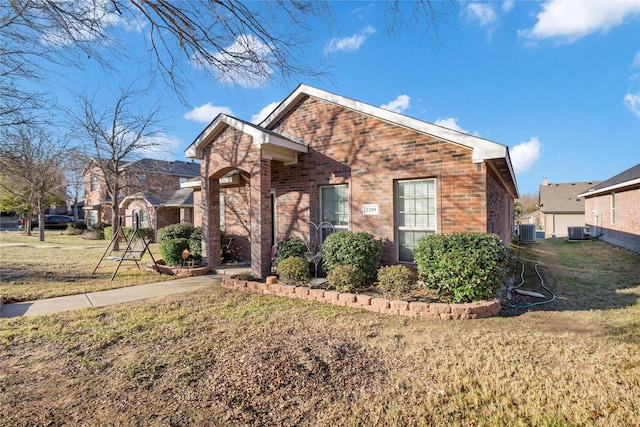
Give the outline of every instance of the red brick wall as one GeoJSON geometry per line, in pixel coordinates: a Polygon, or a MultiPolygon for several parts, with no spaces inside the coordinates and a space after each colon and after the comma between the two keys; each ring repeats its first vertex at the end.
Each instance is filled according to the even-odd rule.
{"type": "Polygon", "coordinates": [[[511,244],[514,226],[514,200],[500,184],[498,177],[491,167],[487,167],[487,174],[487,232],[498,234],[506,245],[511,244]]]}
{"type": "Polygon", "coordinates": [[[250,205],[250,185],[249,180],[244,174],[240,174],[240,184],[221,187],[220,191],[224,194],[225,206],[225,231],[232,240],[232,257],[238,261],[249,261],[250,257],[250,226],[251,222],[250,205]]]}
{"type": "MultiPolygon", "coordinates": [[[[388,240],[391,244],[385,245],[384,262],[394,262],[397,258],[395,245],[394,182],[400,179],[435,178],[437,191],[437,231],[443,233],[455,231],[487,231],[488,214],[485,202],[489,193],[497,210],[490,215],[495,224],[500,214],[509,207],[508,197],[493,186],[488,192],[485,167],[472,163],[470,150],[355,112],[315,98],[306,97],[275,126],[275,131],[294,136],[309,144],[309,153],[300,155],[298,165],[286,166],[278,162],[272,163],[273,186],[276,190],[278,211],[278,240],[290,235],[309,235],[308,221],[319,222],[319,185],[349,183],[350,211],[350,230],[355,231],[368,231],[380,238],[388,240]],[[362,214],[362,204],[378,204],[379,216],[366,216],[362,214]]],[[[502,230],[504,219],[498,225],[502,230]]]]}
{"type": "MultiPolygon", "coordinates": [[[[238,169],[245,172],[250,176],[255,173],[259,174],[261,166],[260,151],[253,143],[252,138],[230,127],[222,132],[214,143],[210,144],[203,149],[202,172],[203,179],[202,196],[202,204],[204,208],[202,212],[203,244],[203,255],[212,267],[219,265],[220,261],[220,220],[219,197],[220,188],[218,180],[231,170],[238,169]]],[[[253,207],[250,214],[251,220],[259,220],[261,215],[260,206],[253,207]]],[[[248,232],[244,236],[250,246],[252,242],[252,236],[248,232]]],[[[236,227],[241,219],[237,219],[235,225],[233,217],[228,224],[232,227],[236,227]]],[[[229,231],[238,232],[241,227],[237,227],[229,231]]],[[[238,218],[246,216],[242,212],[238,218]]],[[[250,226],[250,222],[246,225],[250,226]]]]}
{"type": "MultiPolygon", "coordinates": [[[[487,164],[473,164],[471,150],[311,97],[305,97],[273,127],[274,131],[300,139],[308,144],[310,152],[299,155],[299,164],[286,166],[279,161],[260,161],[260,153],[250,137],[230,128],[225,129],[203,152],[204,193],[203,233],[211,252],[217,255],[219,248],[214,240],[218,238],[218,179],[234,167],[247,172],[251,178],[250,197],[250,244],[255,239],[262,240],[262,247],[251,245],[251,259],[263,258],[270,245],[271,235],[269,189],[275,189],[277,199],[277,241],[291,235],[309,239],[310,222],[319,223],[319,186],[348,183],[350,208],[349,228],[353,231],[367,231],[386,241],[383,262],[391,263],[397,260],[395,242],[394,194],[395,181],[403,179],[434,178],[436,183],[437,232],[444,233],[456,231],[494,231],[508,243],[511,236],[513,201],[487,164]],[[379,208],[379,216],[362,215],[362,204],[376,204],[379,208]],[[255,223],[262,217],[262,224],[255,223]]],[[[240,229],[243,225],[239,219],[247,214],[243,211],[234,224],[240,229]]],[[[228,215],[232,205],[229,194],[226,209],[228,215]]],[[[227,227],[233,221],[227,216],[227,227]]],[[[242,203],[246,200],[238,195],[242,203]]]]}
{"type": "Polygon", "coordinates": [[[601,239],[620,246],[640,252],[640,188],[636,186],[635,188],[620,189],[615,192],[615,222],[612,224],[611,211],[611,193],[593,197],[585,198],[585,223],[592,228],[592,232],[603,233],[601,239]],[[596,210],[596,215],[592,212],[596,210]]]}

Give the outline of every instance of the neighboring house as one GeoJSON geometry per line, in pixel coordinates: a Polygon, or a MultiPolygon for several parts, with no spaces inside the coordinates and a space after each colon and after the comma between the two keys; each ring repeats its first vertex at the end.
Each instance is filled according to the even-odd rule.
{"type": "Polygon", "coordinates": [[[309,240],[319,225],[322,239],[333,230],[368,231],[383,241],[383,263],[412,262],[414,248],[418,239],[426,234],[468,231],[497,233],[508,245],[512,236],[514,199],[519,196],[507,146],[422,121],[305,85],[299,85],[259,126],[224,114],[218,115],[186,150],[186,157],[202,160],[202,194],[203,256],[212,267],[220,263],[220,231],[222,226],[233,241],[242,259],[251,262],[252,275],[264,277],[270,273],[272,246],[285,237],[294,236],[309,240]]]}
{"type": "Polygon", "coordinates": [[[584,217],[585,207],[584,198],[577,196],[582,192],[586,190],[599,182],[553,183],[549,183],[545,176],[539,188],[539,204],[540,214],[539,219],[540,227],[545,233],[545,238],[564,237],[568,237],[568,227],[581,226],[585,226],[584,217]]]}
{"type": "Polygon", "coordinates": [[[585,210],[584,221],[590,228],[592,236],[600,236],[601,239],[616,245],[640,252],[640,163],[621,173],[594,186],[578,195],[585,198],[585,210]]]}
{"type": "MultiPolygon", "coordinates": [[[[141,159],[136,161],[127,163],[121,168],[121,190],[118,202],[121,216],[130,215],[132,211],[129,207],[133,199],[127,199],[126,207],[123,203],[127,197],[136,195],[145,200],[146,210],[139,204],[137,210],[144,223],[153,228],[156,223],[158,204],[164,201],[175,202],[170,194],[181,188],[181,184],[200,174],[200,164],[195,162],[175,161],[164,161],[152,159],[141,159]]],[[[111,224],[112,214],[110,205],[111,199],[108,195],[104,178],[99,168],[94,165],[85,169],[85,201],[84,205],[85,219],[89,226],[99,222],[111,224]]],[[[179,210],[175,205],[170,207],[179,210]]],[[[129,218],[127,224],[131,223],[129,218]]]]}
{"type": "Polygon", "coordinates": [[[134,224],[134,217],[138,218],[140,228],[150,228],[156,231],[168,225],[184,222],[194,223],[193,213],[194,209],[193,196],[193,189],[187,188],[183,188],[176,190],[157,191],[152,193],[146,193],[142,192],[131,195],[125,197],[120,204],[125,213],[125,220],[124,225],[131,228],[134,224]]]}

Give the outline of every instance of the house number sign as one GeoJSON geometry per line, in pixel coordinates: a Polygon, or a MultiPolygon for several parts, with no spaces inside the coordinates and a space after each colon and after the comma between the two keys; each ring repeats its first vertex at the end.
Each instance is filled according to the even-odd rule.
{"type": "Polygon", "coordinates": [[[366,204],[362,206],[362,211],[363,215],[379,215],[379,205],[375,204],[366,204]]]}

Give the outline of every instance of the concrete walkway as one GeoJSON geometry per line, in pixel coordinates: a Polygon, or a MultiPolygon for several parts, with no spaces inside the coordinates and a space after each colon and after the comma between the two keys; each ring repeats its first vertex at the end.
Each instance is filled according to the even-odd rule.
{"type": "Polygon", "coordinates": [[[191,291],[217,284],[224,278],[230,275],[251,272],[243,265],[239,264],[225,267],[217,267],[216,274],[212,274],[188,277],[155,283],[81,294],[16,303],[4,304],[0,301],[0,318],[8,318],[24,316],[33,316],[90,307],[100,307],[147,299],[191,291]]]}

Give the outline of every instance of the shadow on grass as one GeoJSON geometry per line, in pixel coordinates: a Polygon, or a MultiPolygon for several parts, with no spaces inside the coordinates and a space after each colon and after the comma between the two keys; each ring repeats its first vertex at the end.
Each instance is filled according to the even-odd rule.
{"type": "Polygon", "coordinates": [[[544,299],[516,294],[512,300],[505,299],[504,293],[500,294],[503,305],[502,316],[514,316],[529,311],[577,311],[617,309],[631,307],[640,304],[640,254],[599,241],[570,242],[564,239],[550,239],[531,243],[513,243],[512,248],[513,260],[511,266],[516,286],[522,281],[520,277],[522,266],[520,262],[524,264],[524,284],[520,289],[531,290],[552,298],[551,291],[557,296],[553,302],[542,304],[544,299]],[[536,264],[544,284],[548,290],[543,288],[535,269],[536,264]],[[520,306],[512,309],[506,305],[520,306]]]}

